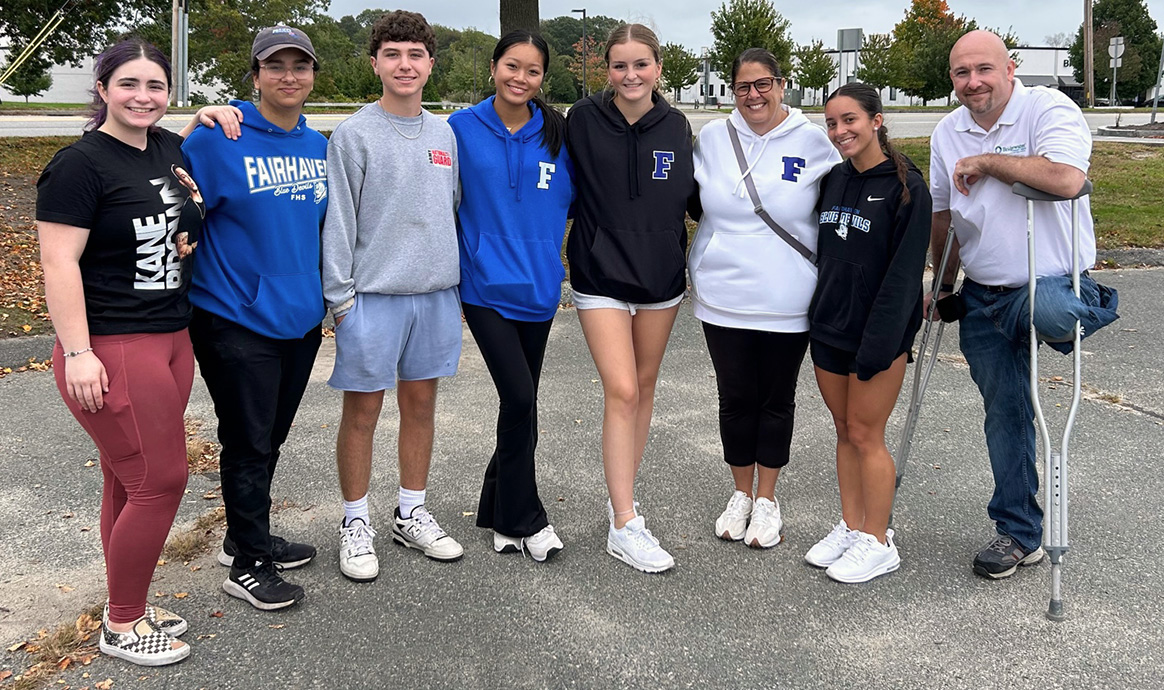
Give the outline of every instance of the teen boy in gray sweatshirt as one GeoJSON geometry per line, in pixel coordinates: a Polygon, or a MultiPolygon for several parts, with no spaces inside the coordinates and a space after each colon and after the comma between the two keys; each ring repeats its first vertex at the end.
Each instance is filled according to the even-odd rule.
{"type": "Polygon", "coordinates": [[[432,447],[437,378],[455,374],[461,348],[458,251],[455,224],[458,172],[455,138],[447,123],[421,109],[422,91],[434,64],[435,39],[431,28],[420,14],[398,10],[383,16],[373,25],[369,49],[372,67],[383,84],[383,95],[337,127],[328,144],[329,211],[323,228],[323,287],[325,302],[336,317],[336,362],[329,384],[345,392],[337,448],[337,461],[345,514],[341,527],[340,570],[352,581],[374,581],[379,571],[367,501],[374,434],[386,389],[396,388],[400,419],[399,442],[400,486],[392,530],[394,540],[437,561],[458,560],[464,549],[441,529],[424,505],[432,447]]]}

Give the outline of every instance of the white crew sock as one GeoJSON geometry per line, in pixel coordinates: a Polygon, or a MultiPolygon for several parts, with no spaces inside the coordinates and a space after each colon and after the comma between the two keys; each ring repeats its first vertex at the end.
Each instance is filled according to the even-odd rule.
{"type": "Polygon", "coordinates": [[[353,519],[358,518],[362,519],[366,525],[370,525],[369,512],[366,493],[364,496],[354,501],[343,501],[344,512],[345,516],[344,525],[349,524],[353,519]]]}
{"type": "Polygon", "coordinates": [[[398,500],[399,510],[401,517],[406,519],[410,517],[415,508],[424,505],[426,496],[426,489],[410,490],[401,486],[399,489],[398,500]]]}

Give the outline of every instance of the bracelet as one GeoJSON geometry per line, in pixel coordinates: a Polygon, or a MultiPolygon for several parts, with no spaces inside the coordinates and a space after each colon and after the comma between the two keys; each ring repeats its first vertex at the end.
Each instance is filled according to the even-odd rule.
{"type": "Polygon", "coordinates": [[[953,292],[956,286],[952,283],[942,283],[940,286],[940,292],[953,292]]]}
{"type": "Polygon", "coordinates": [[[83,349],[75,351],[65,352],[63,353],[63,357],[68,358],[75,357],[84,353],[93,352],[93,347],[88,347],[83,349]]]}

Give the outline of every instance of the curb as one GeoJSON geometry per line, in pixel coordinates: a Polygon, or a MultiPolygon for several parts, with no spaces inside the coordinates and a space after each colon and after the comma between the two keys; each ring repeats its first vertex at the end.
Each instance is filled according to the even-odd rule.
{"type": "Polygon", "coordinates": [[[1126,127],[1100,126],[1097,130],[1098,136],[1104,136],[1139,139],[1164,139],[1164,130],[1151,130],[1141,129],[1137,127],[1126,127]]]}
{"type": "Polygon", "coordinates": [[[50,333],[31,336],[22,336],[0,339],[0,368],[8,367],[14,369],[26,365],[31,357],[40,360],[50,359],[55,341],[55,335],[50,333]]]}

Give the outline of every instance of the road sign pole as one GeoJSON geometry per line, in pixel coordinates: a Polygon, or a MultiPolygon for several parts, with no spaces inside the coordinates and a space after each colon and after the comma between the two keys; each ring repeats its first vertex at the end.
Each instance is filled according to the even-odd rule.
{"type": "Polygon", "coordinates": [[[1150,122],[1155,123],[1160,96],[1160,85],[1162,80],[1164,80],[1164,42],[1162,45],[1161,56],[1158,71],[1158,75],[1155,87],[1153,101],[1153,108],[1150,122]]]}

